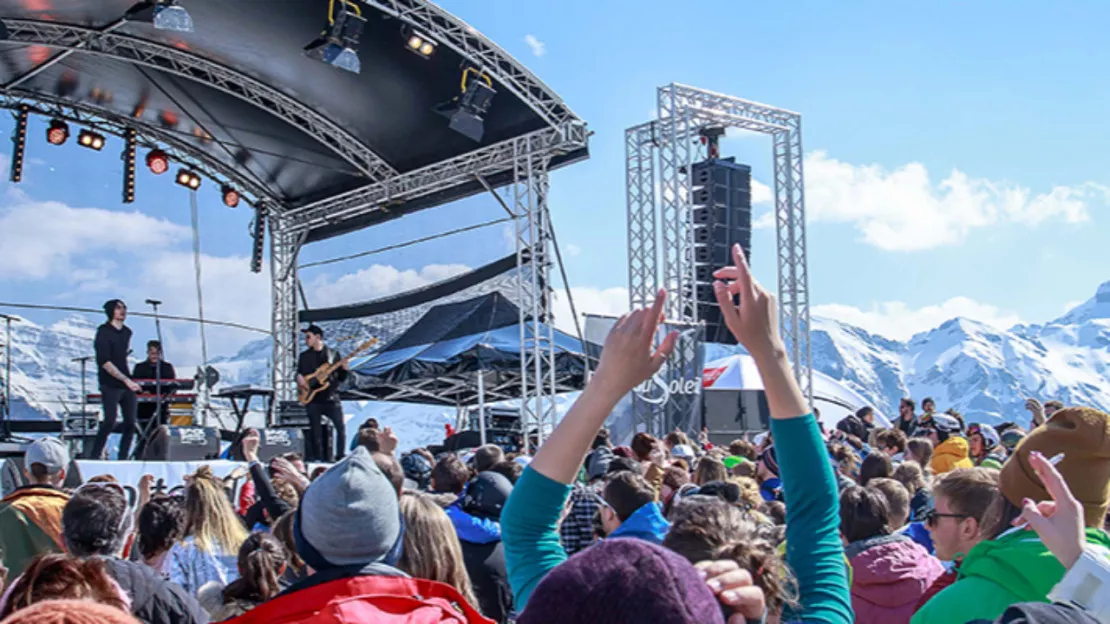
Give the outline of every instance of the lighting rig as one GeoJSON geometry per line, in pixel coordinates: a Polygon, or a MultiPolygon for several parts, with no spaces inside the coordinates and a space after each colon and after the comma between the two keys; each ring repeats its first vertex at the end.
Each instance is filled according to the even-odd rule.
{"type": "Polygon", "coordinates": [[[124,137],[125,141],[125,146],[121,157],[124,163],[123,197],[122,198],[123,203],[133,203],[135,199],[136,165],[137,134],[134,129],[128,128],[125,133],[124,137]]]}
{"type": "Polygon", "coordinates": [[[137,3],[127,12],[126,18],[131,21],[151,23],[156,29],[180,32],[192,32],[194,28],[193,21],[188,11],[183,7],[178,5],[176,0],[155,0],[137,3]]]}
{"type": "Polygon", "coordinates": [[[10,177],[10,182],[20,182],[22,179],[22,172],[24,160],[26,143],[26,138],[29,114],[29,107],[25,105],[21,105],[15,115],[15,126],[12,137],[13,145],[13,153],[11,162],[10,177]]]}
{"type": "Polygon", "coordinates": [[[255,216],[251,226],[251,235],[253,240],[250,267],[251,272],[256,273],[260,273],[262,269],[266,218],[266,213],[262,206],[255,207],[255,216]]]}
{"type": "Polygon", "coordinates": [[[319,37],[308,44],[304,49],[306,56],[343,70],[358,74],[361,68],[358,52],[358,46],[366,21],[361,15],[361,10],[357,4],[351,0],[339,0],[339,6],[336,10],[336,0],[330,0],[328,18],[329,24],[319,37]]]}
{"type": "Polygon", "coordinates": [[[78,136],[78,145],[98,151],[102,150],[105,144],[105,136],[87,129],[82,129],[78,136]]]}
{"type": "Polygon", "coordinates": [[[402,33],[406,39],[406,48],[422,58],[428,59],[434,54],[438,45],[433,39],[426,35],[409,27],[404,27],[402,33]]]}
{"type": "Polygon", "coordinates": [[[62,145],[67,141],[70,133],[68,125],[65,121],[58,119],[52,119],[48,127],[46,136],[47,142],[53,145],[62,145]]]}
{"type": "Polygon", "coordinates": [[[484,132],[484,117],[489,110],[496,92],[489,77],[477,69],[468,67],[463,70],[460,87],[461,94],[436,107],[435,111],[449,119],[449,128],[476,142],[481,142],[484,132]]]}
{"type": "Polygon", "coordinates": [[[169,158],[167,154],[160,149],[153,149],[147,154],[146,163],[149,169],[153,174],[158,175],[166,173],[169,168],[169,158]]]}
{"type": "Polygon", "coordinates": [[[177,173],[175,180],[177,184],[196,191],[201,185],[201,178],[196,172],[182,168],[177,173]]]}

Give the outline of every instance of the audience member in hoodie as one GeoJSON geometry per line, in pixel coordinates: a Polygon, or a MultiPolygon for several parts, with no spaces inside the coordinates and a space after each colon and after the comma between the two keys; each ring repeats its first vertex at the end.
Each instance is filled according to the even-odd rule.
{"type": "Polygon", "coordinates": [[[892,478],[901,483],[911,495],[910,504],[910,522],[919,522],[923,521],[928,510],[932,508],[932,496],[921,465],[914,461],[904,461],[895,468],[892,478]]]}
{"type": "MultiPolygon", "coordinates": [[[[396,567],[414,577],[447,584],[453,587],[474,607],[480,606],[466,566],[462,546],[455,533],[455,528],[447,514],[430,496],[417,493],[407,493],[400,498],[401,512],[404,518],[404,529],[402,553],[396,567]]],[[[493,616],[483,610],[483,614],[493,619],[493,616]]]]}
{"type": "Polygon", "coordinates": [[[183,590],[180,586],[165,579],[146,564],[121,558],[130,534],[134,515],[128,507],[125,491],[113,484],[100,487],[86,486],[78,490],[66,505],[62,518],[66,550],[71,556],[104,561],[108,572],[130,599],[130,612],[146,624],[202,624],[208,621],[208,615],[194,597],[183,590]]]}
{"type": "Polygon", "coordinates": [[[1046,458],[1065,453],[1057,469],[1083,507],[1087,546],[1110,547],[1110,538],[1101,530],[1110,500],[1110,415],[1090,408],[1068,408],[1055,413],[1050,420],[1030,433],[999,472],[1000,494],[985,515],[982,530],[985,539],[970,550],[961,562],[958,580],[925,604],[914,617],[914,624],[935,624],[976,619],[994,619],[1013,603],[1047,600],[1048,593],[1063,577],[1065,569],[1034,532],[1025,527],[1013,526],[1026,500],[1047,501],[1049,495],[1031,467],[1030,455],[1037,452],[1046,458]]]}
{"type": "Polygon", "coordinates": [[[1000,436],[992,426],[988,424],[973,423],[967,427],[967,434],[969,442],[969,457],[976,466],[1000,470],[1005,459],[1005,452],[1000,447],[1000,436]],[[1001,450],[1002,454],[997,453],[1001,450]]]}
{"type": "Polygon", "coordinates": [[[504,507],[514,487],[504,476],[493,472],[484,472],[478,474],[467,486],[458,504],[449,508],[447,512],[457,530],[466,570],[469,575],[481,612],[487,617],[500,623],[507,622],[513,612],[513,598],[508,579],[499,521],[504,507]],[[486,523],[487,531],[476,530],[472,519],[486,523]]]}
{"type": "Polygon", "coordinates": [[[926,515],[925,523],[935,549],[935,557],[949,564],[945,574],[938,578],[918,603],[918,610],[936,594],[956,581],[960,563],[971,549],[982,540],[981,532],[985,515],[999,494],[998,473],[989,469],[974,468],[954,470],[940,477],[934,485],[934,506],[926,515]]]}
{"type": "Polygon", "coordinates": [[[403,548],[404,521],[393,485],[380,470],[367,448],[359,447],[312,482],[301,499],[293,527],[297,551],[312,574],[269,601],[230,621],[236,624],[265,624],[309,619],[316,624],[338,624],[342,622],[372,621],[382,613],[401,615],[419,609],[426,619],[451,617],[468,622],[488,622],[458,590],[444,583],[409,577],[397,567],[403,548]]]}
{"type": "Polygon", "coordinates": [[[889,457],[894,465],[901,464],[905,459],[905,452],[908,439],[907,435],[899,429],[883,429],[876,432],[875,437],[875,447],[889,457]]]}
{"type": "Polygon", "coordinates": [[[611,476],[602,491],[601,522],[607,538],[637,538],[657,544],[661,544],[670,525],[662,514],[661,506],[656,501],[656,492],[643,476],[630,472],[624,471],[611,476]]]}
{"type": "Polygon", "coordinates": [[[70,497],[62,488],[70,462],[69,452],[58,438],[41,438],[28,446],[24,458],[26,485],[18,487],[0,502],[0,554],[10,580],[19,575],[34,556],[41,554],[63,552],[61,518],[63,509],[70,497]]]}
{"type": "Polygon", "coordinates": [[[957,419],[947,414],[936,414],[927,423],[923,422],[924,432],[934,445],[932,457],[929,465],[933,474],[940,475],[957,468],[970,468],[974,466],[969,457],[969,446],[967,440],[959,435],[962,429],[957,419]]]}
{"type": "Polygon", "coordinates": [[[843,492],[840,501],[841,531],[847,544],[845,551],[852,567],[851,597],[857,624],[908,624],[919,599],[943,571],[941,564],[907,536],[892,533],[888,520],[890,513],[885,497],[876,489],[853,487],[843,492]]]}

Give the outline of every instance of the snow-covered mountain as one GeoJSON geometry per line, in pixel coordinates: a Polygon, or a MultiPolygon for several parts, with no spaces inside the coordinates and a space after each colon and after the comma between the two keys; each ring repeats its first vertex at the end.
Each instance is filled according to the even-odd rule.
{"type": "MultiPolygon", "coordinates": [[[[1062,400],[1065,404],[1094,406],[1110,412],[1110,281],[1100,286],[1094,297],[1045,325],[1020,325],[1004,330],[959,317],[903,342],[887,339],[831,319],[813,318],[812,348],[815,368],[864,395],[885,413],[896,414],[899,399],[908,395],[920,400],[932,396],[940,409],[957,408],[969,422],[1029,421],[1023,406],[1026,397],[1062,400]]],[[[14,418],[59,417],[77,409],[81,386],[80,365],[70,360],[91,353],[91,342],[97,322],[77,315],[46,327],[27,321],[14,325],[12,363],[14,418]]],[[[352,429],[370,415],[397,431],[403,449],[442,441],[445,424],[455,422],[455,411],[444,407],[372,402],[349,402],[344,405],[352,429]]],[[[246,344],[236,355],[211,361],[221,374],[221,385],[248,383],[268,385],[271,352],[268,338],[246,344]]],[[[336,335],[364,335],[365,327],[350,326],[348,332],[330,327],[336,335]]],[[[95,363],[89,366],[88,391],[95,392],[95,363]]],[[[569,396],[558,405],[560,414],[568,407],[569,396]]],[[[374,326],[373,333],[380,336],[385,328],[374,326]]]]}

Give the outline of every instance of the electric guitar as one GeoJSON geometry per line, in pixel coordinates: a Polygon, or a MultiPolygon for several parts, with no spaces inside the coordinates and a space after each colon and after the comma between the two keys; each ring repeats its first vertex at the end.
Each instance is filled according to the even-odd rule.
{"type": "Polygon", "coordinates": [[[306,384],[298,389],[298,401],[303,405],[307,405],[322,391],[330,387],[330,377],[334,371],[341,367],[353,357],[379,343],[378,338],[371,338],[362,344],[344,358],[333,363],[322,364],[316,371],[308,375],[304,375],[306,384]]]}

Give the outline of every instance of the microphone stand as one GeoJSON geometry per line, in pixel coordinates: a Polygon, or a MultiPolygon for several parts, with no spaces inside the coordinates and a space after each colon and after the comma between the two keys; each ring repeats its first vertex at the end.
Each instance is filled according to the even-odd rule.
{"type": "MultiPolygon", "coordinates": [[[[152,306],[155,320],[156,334],[159,345],[159,358],[155,365],[156,397],[156,410],[152,421],[160,427],[163,415],[163,403],[161,366],[165,359],[165,348],[162,336],[158,306],[163,302],[153,299],[148,299],[144,302],[152,306]]],[[[157,429],[150,426],[154,423],[149,423],[145,431],[140,431],[142,438],[133,450],[133,459],[137,459],[136,455],[141,447],[145,449],[149,433],[157,429]]]]}
{"type": "Polygon", "coordinates": [[[80,403],[81,407],[80,416],[81,420],[80,437],[81,442],[80,455],[83,455],[89,434],[88,425],[89,418],[87,408],[88,398],[86,382],[87,372],[87,364],[95,356],[84,356],[71,359],[72,362],[79,362],[81,365],[81,394],[80,403]]]}
{"type": "Polygon", "coordinates": [[[0,440],[5,441],[10,441],[12,437],[10,422],[11,412],[11,345],[12,341],[11,328],[13,322],[20,322],[21,319],[10,315],[0,314],[0,318],[4,320],[6,325],[5,358],[4,410],[2,421],[0,425],[0,440]]]}

